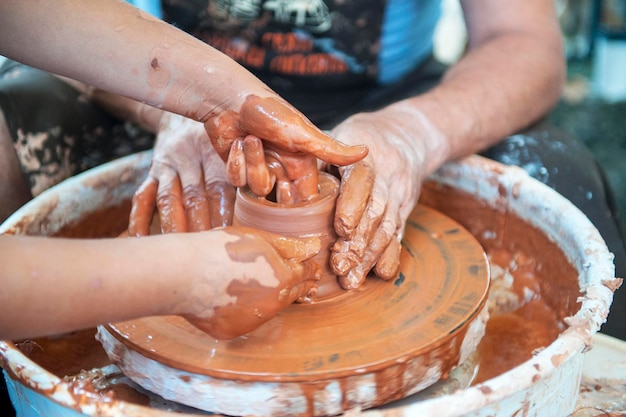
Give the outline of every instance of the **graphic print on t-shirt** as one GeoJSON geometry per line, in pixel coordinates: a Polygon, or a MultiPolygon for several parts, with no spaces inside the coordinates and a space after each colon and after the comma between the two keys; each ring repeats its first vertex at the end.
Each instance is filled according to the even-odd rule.
{"type": "Polygon", "coordinates": [[[172,7],[164,6],[165,18],[175,24],[185,21],[194,27],[183,28],[230,56],[254,72],[289,77],[291,82],[303,84],[314,78],[318,87],[321,83],[347,85],[375,79],[381,24],[385,1],[381,0],[221,0],[201,1],[187,0],[184,9],[179,1],[170,1],[172,7]]]}

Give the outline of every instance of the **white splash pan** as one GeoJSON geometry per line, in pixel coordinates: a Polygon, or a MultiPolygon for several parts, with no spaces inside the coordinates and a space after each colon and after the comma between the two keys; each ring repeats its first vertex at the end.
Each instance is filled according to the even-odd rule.
{"type": "MultiPolygon", "coordinates": [[[[474,386],[431,398],[414,396],[380,409],[348,411],[345,415],[374,417],[423,416],[451,417],[456,416],[567,416],[573,411],[579,391],[585,351],[591,347],[593,337],[607,317],[613,294],[611,289],[618,286],[619,279],[615,278],[613,257],[597,230],[583,214],[567,200],[548,187],[530,177],[521,169],[502,165],[478,156],[472,156],[460,161],[447,164],[432,176],[433,181],[467,192],[491,207],[502,207],[504,201],[506,209],[534,226],[559,245],[579,274],[580,298],[581,306],[575,315],[566,320],[569,326],[551,345],[535,354],[533,358],[501,375],[474,386]]],[[[152,154],[148,151],[111,162],[72,178],[48,190],[20,209],[0,226],[0,233],[51,235],[84,213],[116,205],[130,198],[147,173],[152,154]]],[[[43,369],[25,356],[10,342],[0,341],[0,364],[5,368],[9,390],[20,416],[131,416],[165,417],[197,415],[176,413],[115,400],[106,402],[75,393],[70,385],[43,369]]]]}

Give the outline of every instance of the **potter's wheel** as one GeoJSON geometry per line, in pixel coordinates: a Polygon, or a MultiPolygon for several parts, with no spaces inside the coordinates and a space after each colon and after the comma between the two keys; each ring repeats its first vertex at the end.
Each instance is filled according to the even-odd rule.
{"type": "Polygon", "coordinates": [[[400,275],[395,281],[389,282],[370,277],[362,288],[311,304],[294,304],[250,334],[227,341],[215,340],[178,316],[151,317],[99,327],[99,337],[108,354],[128,376],[140,385],[169,399],[205,410],[232,415],[333,415],[356,407],[369,408],[409,395],[435,383],[473,352],[484,332],[489,275],[487,259],[482,248],[472,235],[451,219],[425,206],[417,206],[407,222],[401,257],[400,275]]]}

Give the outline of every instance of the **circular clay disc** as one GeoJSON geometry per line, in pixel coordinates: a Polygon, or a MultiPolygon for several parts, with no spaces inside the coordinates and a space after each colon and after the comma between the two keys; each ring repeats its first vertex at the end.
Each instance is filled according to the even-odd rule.
{"type": "MultiPolygon", "coordinates": [[[[120,349],[126,349],[160,364],[166,369],[204,377],[211,389],[209,394],[220,397],[217,405],[206,400],[207,394],[198,394],[196,400],[183,393],[169,395],[204,410],[234,415],[257,413],[256,404],[245,404],[254,397],[247,385],[272,387],[273,395],[262,400],[262,409],[273,415],[323,415],[343,412],[354,407],[368,408],[407,396],[432,384],[446,375],[474,350],[483,333],[486,319],[486,301],[490,280],[487,258],[481,246],[470,233],[457,223],[433,209],[420,205],[414,211],[407,222],[403,240],[399,276],[393,281],[384,281],[371,275],[359,290],[347,291],[337,296],[311,304],[294,304],[250,334],[227,341],[216,340],[177,316],[151,317],[104,326],[104,330],[113,336],[118,365],[132,377],[141,371],[132,361],[132,354],[121,360],[120,349]],[[303,397],[304,409],[290,409],[280,397],[281,390],[293,397],[292,385],[303,397]],[[233,381],[246,392],[228,402],[232,387],[219,392],[225,381],[233,381]],[[336,385],[336,398],[328,398],[329,383],[336,385]],[[319,392],[325,393],[321,402],[319,392]]],[[[159,393],[159,387],[150,386],[159,393]]]]}

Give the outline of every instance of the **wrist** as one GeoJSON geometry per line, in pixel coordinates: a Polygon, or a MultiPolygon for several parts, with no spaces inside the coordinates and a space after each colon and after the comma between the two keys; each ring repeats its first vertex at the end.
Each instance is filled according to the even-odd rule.
{"type": "Polygon", "coordinates": [[[130,316],[168,315],[186,313],[180,307],[184,302],[191,290],[194,278],[193,269],[194,265],[193,258],[199,255],[192,253],[190,245],[185,240],[187,234],[180,234],[173,233],[165,235],[152,235],[138,238],[134,237],[125,237],[109,241],[95,242],[100,246],[99,250],[105,253],[100,269],[107,270],[107,274],[114,277],[116,289],[123,292],[126,306],[135,310],[130,316]],[[119,260],[112,266],[106,266],[111,259],[119,260]]]}
{"type": "Polygon", "coordinates": [[[394,130],[399,131],[404,143],[416,153],[424,155],[424,168],[427,175],[433,172],[441,165],[449,159],[451,153],[450,148],[450,144],[442,130],[429,119],[424,111],[418,106],[406,101],[401,101],[388,106],[381,110],[383,116],[394,124],[394,130]]]}
{"type": "Polygon", "coordinates": [[[234,273],[227,262],[230,258],[226,252],[228,241],[224,239],[225,234],[216,229],[195,233],[174,233],[158,236],[166,244],[161,246],[169,252],[162,255],[167,264],[155,268],[161,279],[166,280],[162,284],[167,294],[167,303],[161,306],[165,310],[159,314],[174,314],[197,317],[207,317],[212,315],[214,301],[220,297],[228,297],[227,290],[230,280],[230,274],[234,273]]]}

